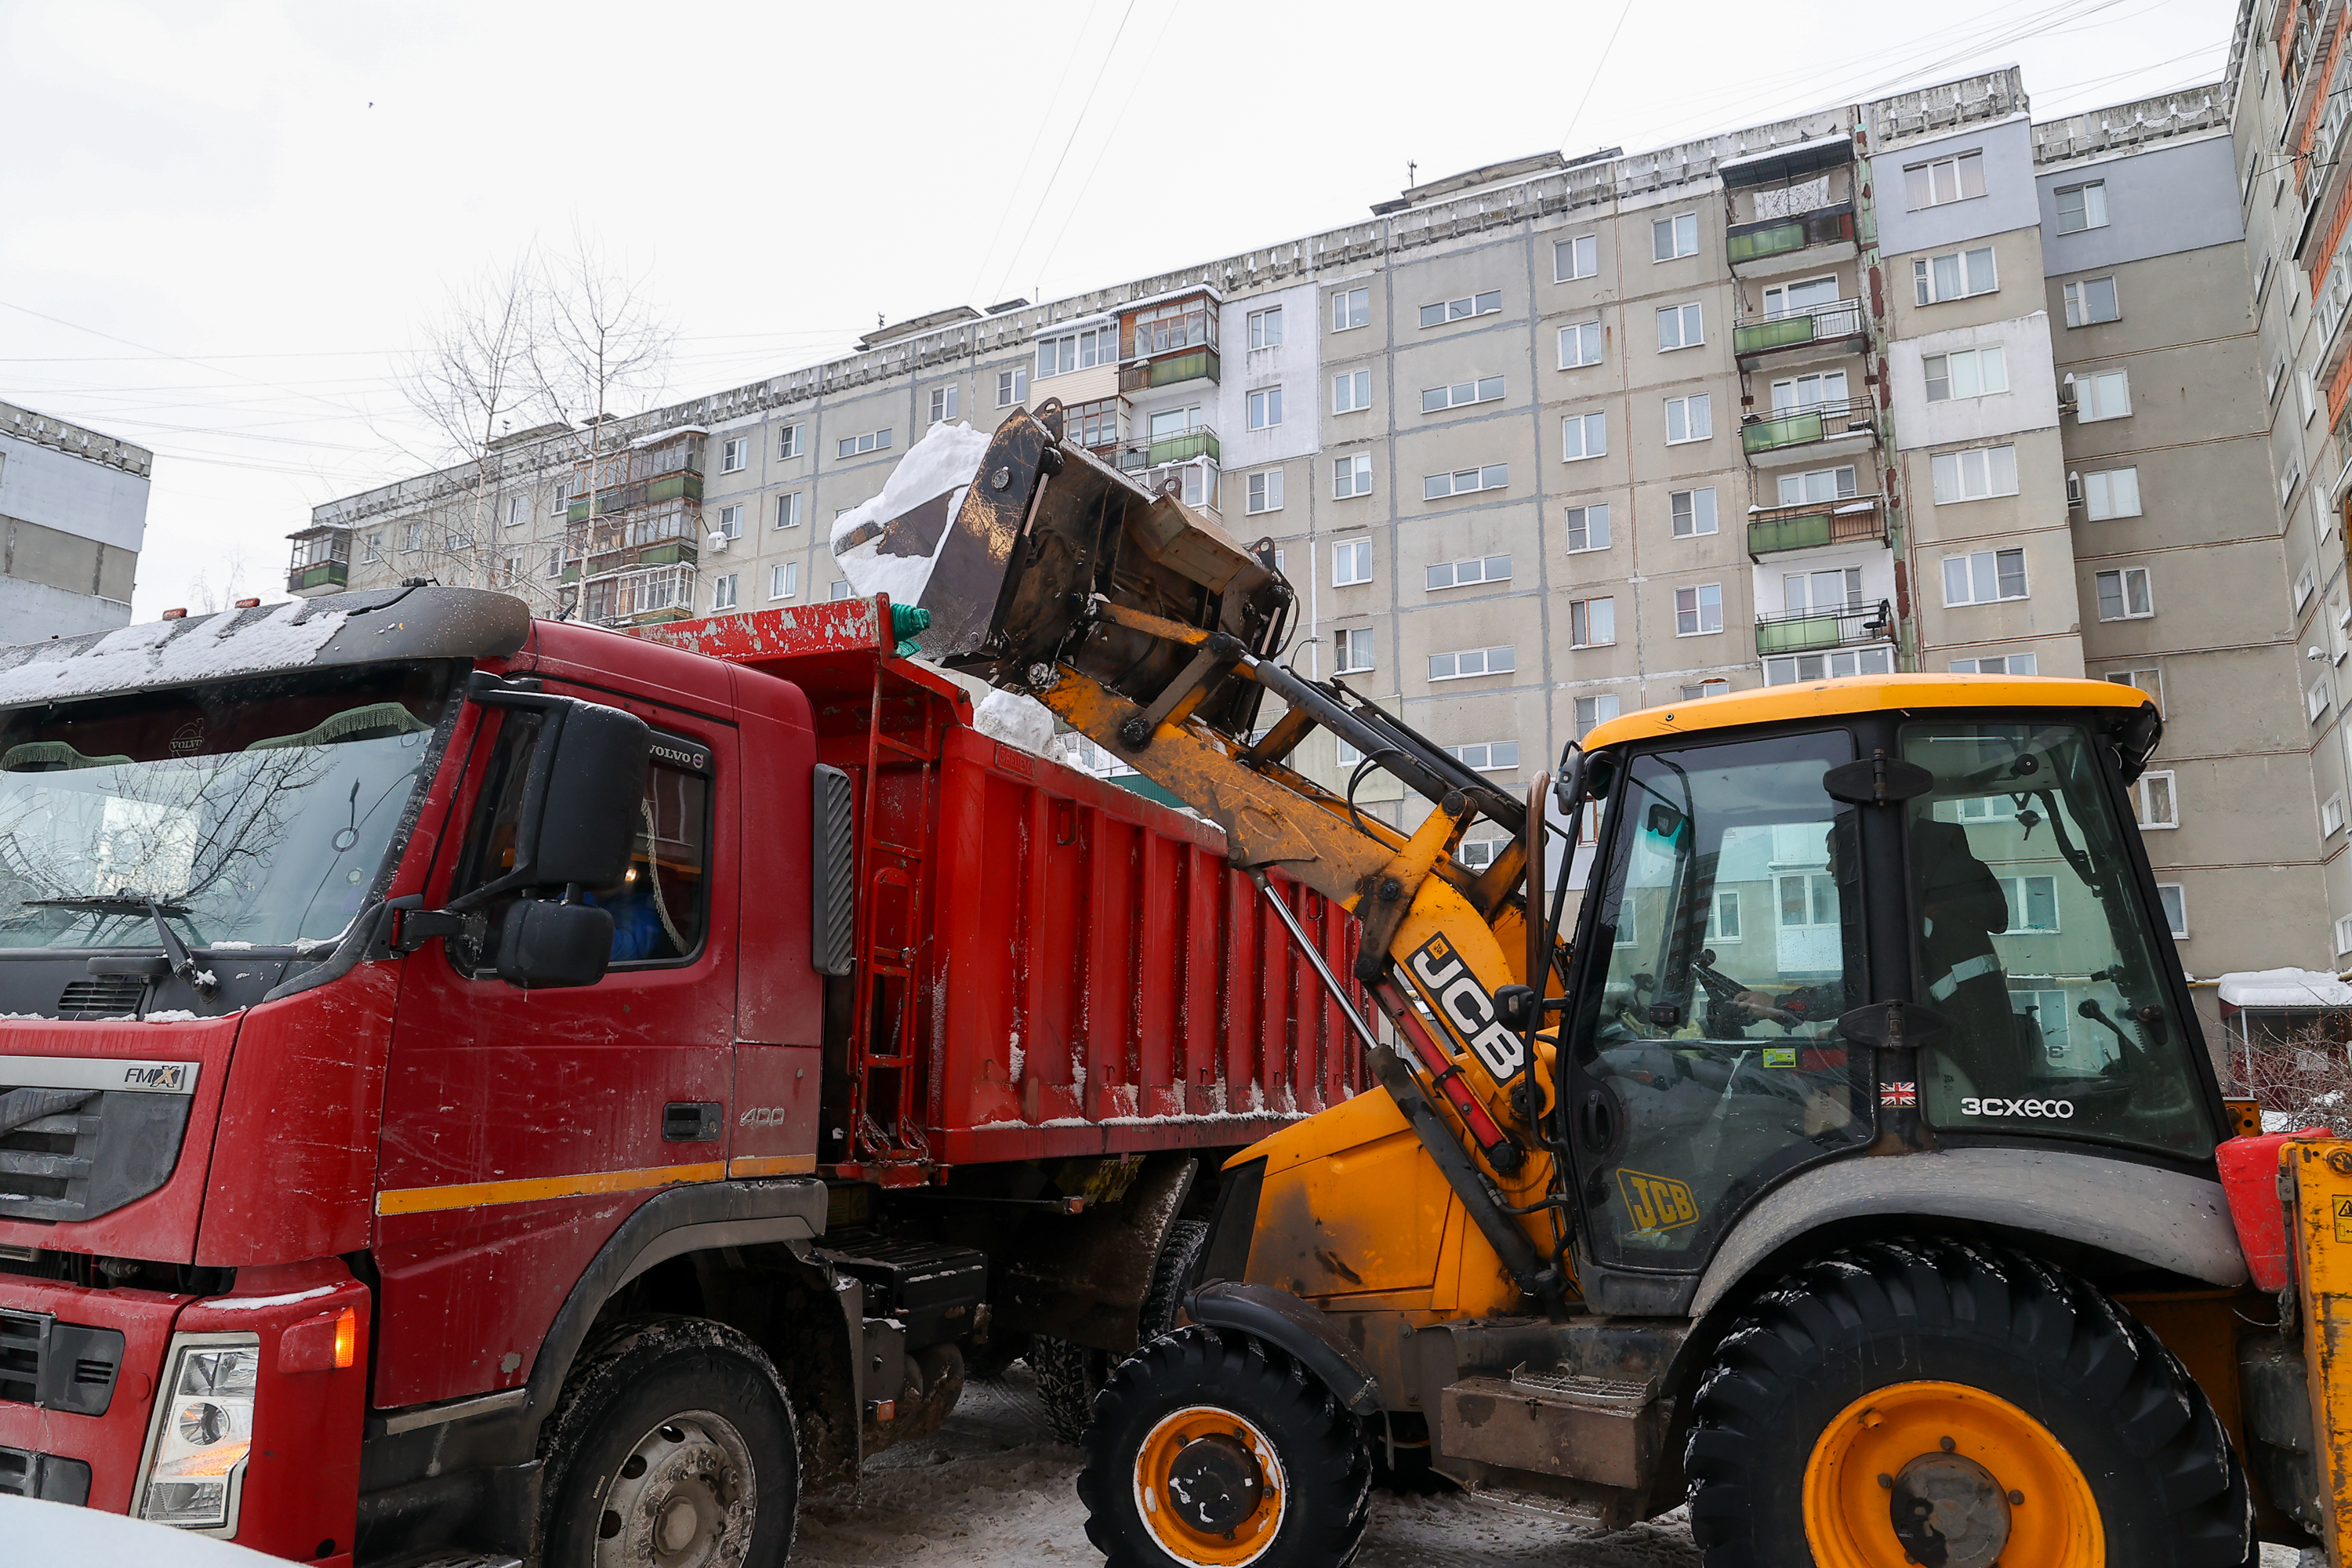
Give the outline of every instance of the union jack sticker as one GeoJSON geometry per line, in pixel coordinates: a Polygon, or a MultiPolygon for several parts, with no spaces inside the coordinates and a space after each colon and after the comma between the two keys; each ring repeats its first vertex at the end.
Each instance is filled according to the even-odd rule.
{"type": "Polygon", "coordinates": [[[1879,1093],[1879,1103],[1883,1108],[1902,1109],[1916,1108],[1918,1102],[1916,1081],[1891,1081],[1881,1084],[1879,1093]]]}

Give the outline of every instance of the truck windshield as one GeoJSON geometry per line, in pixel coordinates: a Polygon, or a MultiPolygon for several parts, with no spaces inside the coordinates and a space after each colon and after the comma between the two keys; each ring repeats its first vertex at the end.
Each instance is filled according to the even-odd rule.
{"type": "Polygon", "coordinates": [[[237,682],[0,711],[0,948],[159,947],[158,919],[166,920],[189,945],[279,946],[336,938],[367,900],[425,763],[454,680],[447,666],[304,672],[237,682]]]}

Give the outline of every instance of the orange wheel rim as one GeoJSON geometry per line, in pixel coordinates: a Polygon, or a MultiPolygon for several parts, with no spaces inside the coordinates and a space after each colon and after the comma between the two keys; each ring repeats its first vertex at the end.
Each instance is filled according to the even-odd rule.
{"type": "Polygon", "coordinates": [[[1988,1568],[2003,1562],[2043,1568],[2104,1568],[2105,1541],[2098,1509],[2082,1468],[2050,1430],[2018,1406],[1983,1391],[1955,1383],[1916,1381],[1879,1389],[1851,1404],[1818,1435],[1806,1468],[1802,1493],[1806,1535],[1818,1568],[1897,1568],[1928,1557],[1913,1547],[1929,1538],[1939,1542],[1948,1568],[1988,1568]]]}
{"type": "Polygon", "coordinates": [[[1163,1417],[1144,1439],[1134,1460],[1134,1491],[1139,1515],[1160,1545],[1178,1562],[1233,1568],[1256,1561],[1276,1541],[1287,1506],[1285,1477],[1273,1446],[1255,1425],[1234,1412],[1213,1406],[1189,1406],[1163,1417]]]}

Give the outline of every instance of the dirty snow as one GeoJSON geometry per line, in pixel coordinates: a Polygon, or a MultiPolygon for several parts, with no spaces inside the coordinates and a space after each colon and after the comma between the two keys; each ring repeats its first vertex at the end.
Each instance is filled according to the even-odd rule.
{"type": "MultiPolygon", "coordinates": [[[[957,1411],[939,1434],[887,1451],[868,1465],[857,1485],[811,1498],[803,1505],[793,1561],[797,1568],[897,1568],[904,1563],[959,1568],[1023,1568],[1036,1563],[1099,1564],[1101,1557],[1084,1536],[1084,1512],[1075,1494],[1077,1450],[1054,1440],[1026,1368],[1016,1364],[999,1378],[969,1384],[957,1411]]],[[[1604,1533],[1583,1521],[1458,1494],[1412,1498],[1380,1494],[1359,1568],[1486,1568],[1540,1563],[1551,1568],[1696,1568],[1698,1555],[1679,1514],[1625,1531],[1604,1533]]]]}
{"type": "Polygon", "coordinates": [[[872,539],[844,553],[837,542],[866,522],[894,520],[926,501],[971,484],[987,450],[990,436],[974,430],[967,422],[937,425],[909,449],[889,474],[879,495],[835,518],[828,541],[855,594],[863,596],[887,593],[894,604],[916,605],[952,529],[944,529],[930,557],[880,555],[880,538],[872,539]]]}
{"type": "Polygon", "coordinates": [[[1033,698],[1014,690],[1000,689],[991,690],[974,708],[973,726],[983,734],[1022,751],[1042,757],[1046,756],[1055,732],[1055,721],[1051,710],[1033,698]]]}
{"type": "Polygon", "coordinates": [[[214,1299],[198,1303],[204,1310],[257,1310],[298,1302],[331,1293],[337,1288],[331,1283],[294,1293],[258,1297],[214,1299]]]}
{"type": "Polygon", "coordinates": [[[145,1013],[142,1021],[149,1023],[170,1023],[196,1021],[200,1016],[192,1011],[169,1009],[145,1013]]]}
{"type": "Polygon", "coordinates": [[[143,623],[122,627],[87,645],[35,645],[35,657],[0,671],[0,703],[11,704],[146,686],[190,683],[310,663],[342,626],[347,616],[341,610],[319,614],[298,625],[295,617],[310,606],[308,600],[290,600],[271,613],[232,631],[248,612],[230,609],[198,622],[181,620],[143,623]]]}

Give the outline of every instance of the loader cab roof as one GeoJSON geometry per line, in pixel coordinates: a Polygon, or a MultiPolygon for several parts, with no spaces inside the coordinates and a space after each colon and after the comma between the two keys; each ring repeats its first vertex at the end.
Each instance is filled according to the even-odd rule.
{"type": "Polygon", "coordinates": [[[2112,681],[2062,678],[1923,673],[1850,677],[1769,687],[1658,706],[1627,714],[1597,726],[1584,737],[1583,748],[1591,752],[1625,742],[1736,727],[1879,712],[1935,709],[2135,709],[2151,704],[2151,698],[2137,688],[2112,681]]]}

